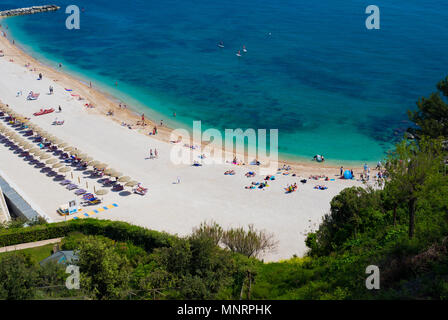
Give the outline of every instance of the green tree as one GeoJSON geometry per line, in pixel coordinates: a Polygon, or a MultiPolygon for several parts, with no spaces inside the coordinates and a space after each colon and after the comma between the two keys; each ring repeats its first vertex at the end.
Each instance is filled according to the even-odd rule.
{"type": "Polygon", "coordinates": [[[426,138],[422,138],[418,144],[415,142],[408,143],[404,141],[397,145],[395,152],[390,155],[386,165],[389,177],[385,184],[385,188],[393,191],[396,200],[401,202],[406,203],[409,216],[409,238],[413,238],[415,230],[415,215],[417,202],[420,196],[423,196],[422,190],[425,184],[430,180],[433,175],[441,174],[444,170],[443,165],[443,155],[440,140],[430,140],[426,138]]]}
{"type": "Polygon", "coordinates": [[[224,232],[221,226],[215,222],[213,221],[209,223],[205,222],[201,223],[199,227],[193,229],[193,234],[192,232],[191,238],[206,238],[211,239],[214,244],[217,245],[221,242],[224,232]]]}
{"type": "Polygon", "coordinates": [[[267,232],[263,230],[256,230],[253,225],[249,225],[247,232],[243,227],[238,228],[230,229],[224,232],[222,238],[222,243],[229,249],[233,252],[239,253],[244,255],[248,257],[253,257],[257,258],[262,254],[274,250],[277,246],[278,242],[274,239],[274,235],[267,232]]]}
{"type": "Polygon", "coordinates": [[[0,299],[17,300],[21,300],[32,299],[35,295],[36,291],[35,288],[37,275],[36,268],[31,261],[30,256],[14,253],[5,256],[0,259],[0,299]]]}
{"type": "Polygon", "coordinates": [[[356,238],[360,234],[369,231],[375,227],[379,227],[385,224],[384,215],[382,211],[381,191],[369,188],[355,187],[351,187],[343,190],[330,201],[330,213],[325,215],[321,224],[316,232],[308,234],[306,241],[307,246],[311,249],[310,255],[323,255],[328,254],[334,250],[338,250],[347,240],[356,238]]]}
{"type": "Polygon", "coordinates": [[[437,88],[439,92],[433,93],[427,98],[421,98],[417,103],[418,110],[412,111],[408,111],[408,115],[411,121],[413,121],[417,127],[408,129],[410,132],[419,137],[425,136],[433,138],[448,137],[448,105],[446,102],[446,98],[448,98],[448,77],[438,83],[437,88]]]}
{"type": "Polygon", "coordinates": [[[127,297],[129,280],[130,268],[127,258],[119,254],[115,246],[115,242],[109,239],[100,237],[93,237],[91,236],[81,241],[78,252],[79,260],[76,264],[80,267],[81,277],[81,289],[85,290],[96,299],[118,299],[127,297]]]}

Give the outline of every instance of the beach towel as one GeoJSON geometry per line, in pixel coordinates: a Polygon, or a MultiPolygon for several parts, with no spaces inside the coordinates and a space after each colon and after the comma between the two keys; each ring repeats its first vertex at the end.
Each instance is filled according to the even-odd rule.
{"type": "Polygon", "coordinates": [[[66,91],[72,91],[74,90],[70,89],[65,88],[66,91]]]}

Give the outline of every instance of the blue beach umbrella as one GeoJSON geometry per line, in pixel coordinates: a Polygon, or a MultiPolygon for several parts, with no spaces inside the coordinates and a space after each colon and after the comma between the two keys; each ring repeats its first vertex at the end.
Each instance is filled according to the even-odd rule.
{"type": "Polygon", "coordinates": [[[350,171],[348,170],[347,169],[344,173],[344,178],[347,179],[352,179],[352,175],[350,171]]]}

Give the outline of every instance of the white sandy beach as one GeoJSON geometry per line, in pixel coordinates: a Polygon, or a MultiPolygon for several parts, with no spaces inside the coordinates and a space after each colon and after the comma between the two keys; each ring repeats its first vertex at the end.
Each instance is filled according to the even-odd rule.
{"type": "MultiPolygon", "coordinates": [[[[213,220],[225,228],[252,224],[256,227],[273,233],[279,242],[278,250],[263,257],[269,261],[288,258],[295,254],[301,256],[306,252],[305,239],[307,232],[316,228],[324,214],[328,213],[331,199],[343,189],[361,183],[353,180],[317,181],[310,180],[303,186],[299,181],[312,173],[318,174],[320,169],[313,166],[313,170],[296,170],[297,177],[278,175],[265,190],[243,188],[253,181],[262,181],[264,177],[246,178],[244,174],[255,167],[216,164],[193,167],[187,164],[175,165],[170,160],[171,144],[127,128],[94,110],[84,108],[85,101],[77,101],[59,83],[52,80],[43,72],[43,80],[37,81],[37,72],[32,72],[21,64],[10,62],[7,55],[0,58],[0,101],[8,105],[15,111],[27,117],[45,130],[100,161],[140,182],[150,190],[146,196],[110,192],[103,197],[103,205],[117,203],[118,207],[93,215],[93,217],[125,221],[152,229],[185,235],[202,222],[213,220]],[[51,107],[57,109],[60,104],[63,112],[35,117],[32,113],[51,107]],[[284,187],[295,182],[299,185],[299,191],[285,195],[284,187]],[[26,97],[29,91],[40,92],[40,98],[35,101],[28,101],[26,97]],[[160,158],[152,160],[148,158],[150,148],[158,150],[160,158]],[[325,184],[329,188],[323,191],[312,189],[317,184],[325,184]],[[66,120],[63,126],[51,125],[57,116],[59,120],[66,120]],[[233,168],[237,175],[225,176],[223,172],[233,168]],[[54,95],[47,95],[50,84],[54,87],[54,95]],[[178,176],[182,179],[180,184],[174,184],[178,176]],[[24,95],[16,97],[17,91],[22,91],[24,95]]],[[[8,180],[17,187],[35,209],[47,215],[53,222],[66,219],[57,214],[56,207],[76,198],[74,192],[68,190],[20,158],[0,143],[0,169],[8,180]]],[[[88,178],[81,172],[73,171],[73,181],[86,188],[86,181],[90,192],[103,188],[95,180],[88,178]]],[[[336,168],[321,170],[332,178],[339,172],[336,168]]],[[[88,212],[97,207],[91,207],[82,212],[88,212]]]]}

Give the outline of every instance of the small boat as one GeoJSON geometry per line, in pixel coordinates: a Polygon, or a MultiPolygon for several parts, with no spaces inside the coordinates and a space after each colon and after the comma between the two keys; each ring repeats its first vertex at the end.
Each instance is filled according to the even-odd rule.
{"type": "Polygon", "coordinates": [[[236,56],[241,57],[242,56],[240,50],[238,50],[238,53],[237,51],[236,56]]]}
{"type": "Polygon", "coordinates": [[[244,44],[243,46],[243,52],[245,52],[246,54],[247,50],[245,46],[244,44]]]}
{"type": "Polygon", "coordinates": [[[33,114],[34,116],[38,116],[51,113],[55,111],[54,110],[53,108],[49,109],[45,109],[43,110],[41,109],[40,111],[33,114]]]}
{"type": "Polygon", "coordinates": [[[218,44],[218,47],[223,48],[224,48],[224,45],[222,41],[218,44]]]}

